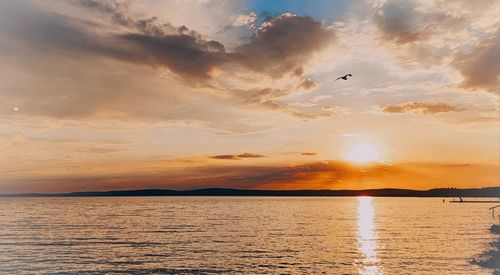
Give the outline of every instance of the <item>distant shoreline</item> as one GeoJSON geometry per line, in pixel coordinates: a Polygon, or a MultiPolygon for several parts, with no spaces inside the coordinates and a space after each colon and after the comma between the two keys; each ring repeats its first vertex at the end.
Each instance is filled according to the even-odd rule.
{"type": "Polygon", "coordinates": [[[255,190],[239,189],[213,188],[190,190],[145,189],[139,190],[90,191],[65,193],[36,193],[14,194],[0,194],[0,197],[110,197],[133,196],[255,196],[259,196],[263,197],[276,196],[290,197],[297,196],[324,196],[332,197],[335,196],[363,196],[386,197],[453,197],[500,198],[500,187],[489,187],[485,188],[471,188],[467,189],[445,188],[441,188],[426,190],[396,189],[392,188],[380,189],[354,190],[255,190]]]}

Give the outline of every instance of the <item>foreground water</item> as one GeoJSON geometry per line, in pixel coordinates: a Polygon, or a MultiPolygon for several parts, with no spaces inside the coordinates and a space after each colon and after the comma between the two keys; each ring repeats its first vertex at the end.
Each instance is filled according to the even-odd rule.
{"type": "Polygon", "coordinates": [[[94,273],[220,273],[342,273],[393,274],[422,273],[445,274],[487,274],[493,271],[469,264],[470,259],[487,249],[487,244],[495,238],[488,230],[492,220],[487,204],[456,204],[444,203],[438,198],[301,197],[129,197],[99,198],[84,197],[80,198],[18,198],[0,199],[0,274],[73,272],[94,273]]]}

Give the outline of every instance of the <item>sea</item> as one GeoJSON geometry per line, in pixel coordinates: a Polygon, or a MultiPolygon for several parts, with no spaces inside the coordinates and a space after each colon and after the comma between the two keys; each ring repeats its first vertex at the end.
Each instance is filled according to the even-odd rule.
{"type": "Polygon", "coordinates": [[[423,274],[492,274],[492,270],[471,264],[471,260],[489,248],[489,243],[498,238],[487,230],[495,221],[488,209],[489,204],[463,204],[443,202],[442,198],[333,197],[61,197],[57,198],[0,198],[0,274],[193,274],[423,274]]]}

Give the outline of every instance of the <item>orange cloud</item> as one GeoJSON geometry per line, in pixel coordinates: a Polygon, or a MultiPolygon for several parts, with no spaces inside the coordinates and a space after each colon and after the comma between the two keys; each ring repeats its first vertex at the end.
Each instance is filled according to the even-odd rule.
{"type": "MultiPolygon", "coordinates": [[[[43,192],[58,192],[100,190],[114,190],[160,188],[165,189],[190,189],[216,187],[248,189],[355,189],[388,188],[427,189],[438,187],[476,187],[497,186],[500,175],[500,171],[496,165],[463,164],[447,163],[416,162],[389,164],[379,163],[360,166],[341,161],[318,161],[299,164],[276,164],[267,166],[251,165],[217,165],[192,162],[177,169],[168,171],[161,166],[171,167],[174,163],[165,163],[150,171],[140,171],[143,162],[126,168],[121,167],[120,171],[112,174],[92,175],[87,174],[44,177],[38,177],[34,179],[27,179],[3,180],[0,186],[0,193],[43,192]],[[128,172],[134,170],[138,172],[128,172]]],[[[226,159],[233,159],[234,155],[220,155],[226,159]]]]}
{"type": "Polygon", "coordinates": [[[231,160],[240,160],[246,158],[262,158],[266,157],[266,156],[259,154],[257,154],[245,152],[246,153],[244,153],[237,155],[220,155],[212,156],[210,157],[216,159],[231,160]]]}
{"type": "Polygon", "coordinates": [[[305,90],[311,89],[317,86],[318,84],[310,79],[306,79],[304,80],[299,84],[299,88],[300,88],[307,89],[305,90]]]}
{"type": "Polygon", "coordinates": [[[433,115],[441,113],[452,112],[458,112],[463,110],[452,105],[445,103],[436,102],[432,103],[416,102],[408,102],[410,103],[405,103],[390,105],[383,108],[383,111],[387,113],[404,113],[412,111],[420,111],[424,114],[433,115]]]}

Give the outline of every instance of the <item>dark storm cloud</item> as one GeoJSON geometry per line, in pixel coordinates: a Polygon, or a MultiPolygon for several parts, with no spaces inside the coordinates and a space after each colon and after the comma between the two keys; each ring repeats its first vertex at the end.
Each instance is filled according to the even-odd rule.
{"type": "Polygon", "coordinates": [[[410,103],[405,103],[390,105],[383,108],[383,111],[387,113],[404,113],[412,111],[420,111],[424,114],[434,115],[436,114],[450,112],[458,112],[464,110],[451,105],[446,103],[434,102],[429,103],[421,102],[408,102],[410,103]]]}

